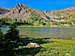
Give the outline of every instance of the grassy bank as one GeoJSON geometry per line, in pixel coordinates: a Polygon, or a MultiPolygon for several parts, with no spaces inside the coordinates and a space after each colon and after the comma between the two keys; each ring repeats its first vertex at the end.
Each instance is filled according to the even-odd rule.
{"type": "Polygon", "coordinates": [[[70,56],[74,56],[75,54],[75,44],[74,46],[75,42],[75,38],[71,39],[73,40],[69,40],[55,39],[47,39],[48,43],[41,44],[42,48],[43,47],[40,51],[39,54],[38,52],[36,56],[49,56],[53,55],[54,56],[68,56],[66,55],[70,56]],[[41,53],[42,53],[42,54],[41,55],[41,53]]]}
{"type": "MultiPolygon", "coordinates": [[[[49,26],[38,26],[26,25],[21,25],[17,27],[24,27],[22,28],[27,27],[51,27],[49,26]]],[[[58,27],[53,27],[56,28],[75,28],[75,26],[56,26],[58,27]]],[[[10,26],[4,25],[1,26],[4,27],[8,27],[10,26]]]]}
{"type": "Polygon", "coordinates": [[[29,25],[22,25],[17,27],[51,27],[49,26],[41,26],[39,25],[40,26],[33,25],[35,26],[29,25]]]}
{"type": "Polygon", "coordinates": [[[58,28],[75,28],[75,26],[67,26],[57,25],[58,28]]]}
{"type": "Polygon", "coordinates": [[[31,42],[38,43],[40,46],[40,48],[25,48],[22,46],[16,50],[20,53],[18,56],[25,56],[23,55],[28,56],[26,55],[35,56],[65,56],[70,55],[71,56],[75,56],[75,38],[71,39],[73,40],[68,40],[56,39],[44,38],[40,39],[42,38],[23,38],[21,39],[23,43],[24,42],[26,43],[24,44],[25,46],[29,43],[31,42]]]}
{"type": "MultiPolygon", "coordinates": [[[[49,27],[51,26],[46,26],[38,25],[40,26],[34,25],[18,25],[20,26],[16,25],[19,27],[49,27]]],[[[11,25],[3,25],[0,27],[9,27],[11,25]]]]}
{"type": "MultiPolygon", "coordinates": [[[[36,26],[26,25],[22,25],[17,27],[52,27],[50,26],[36,26]]],[[[54,27],[57,28],[75,28],[75,26],[56,26],[58,27],[54,27]]]]}

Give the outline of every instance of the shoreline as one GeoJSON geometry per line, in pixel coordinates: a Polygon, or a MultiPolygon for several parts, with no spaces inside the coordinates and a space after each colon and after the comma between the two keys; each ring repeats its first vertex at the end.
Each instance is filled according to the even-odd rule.
{"type": "MultiPolygon", "coordinates": [[[[60,26],[55,27],[45,26],[32,26],[24,25],[20,25],[22,26],[18,26],[16,27],[20,28],[24,27],[22,28],[26,27],[31,28],[32,27],[36,28],[37,27],[41,28],[42,27],[53,28],[75,28],[75,26],[62,26],[64,27],[60,26]]],[[[10,26],[3,25],[0,27],[8,27],[10,26]]]]}

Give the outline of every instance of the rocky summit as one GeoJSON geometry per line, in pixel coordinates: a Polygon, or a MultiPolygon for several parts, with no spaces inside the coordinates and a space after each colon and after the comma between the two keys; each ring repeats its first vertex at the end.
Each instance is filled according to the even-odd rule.
{"type": "Polygon", "coordinates": [[[14,18],[19,19],[25,19],[29,18],[32,14],[36,14],[40,16],[41,17],[46,19],[46,18],[43,12],[40,10],[33,9],[23,4],[18,4],[14,7],[16,8],[0,8],[0,18],[9,18],[16,19],[14,18]]]}
{"type": "Polygon", "coordinates": [[[29,18],[32,14],[36,14],[43,18],[47,20],[49,16],[51,19],[51,17],[58,18],[59,15],[61,17],[70,16],[71,18],[72,14],[75,14],[75,7],[62,9],[63,10],[59,10],[47,11],[42,12],[41,10],[33,9],[23,4],[18,4],[14,7],[16,8],[4,8],[0,7],[0,18],[9,18],[16,19],[14,18],[19,19],[25,19],[29,18]],[[47,18],[47,16],[48,16],[48,17],[47,18]]]}
{"type": "MultiPolygon", "coordinates": [[[[41,10],[38,9],[33,9],[23,4],[21,4],[20,3],[15,6],[15,8],[2,8],[2,7],[0,7],[0,20],[1,18],[11,18],[11,19],[17,19],[17,20],[20,20],[21,19],[21,20],[27,20],[29,18],[33,17],[33,19],[32,20],[37,21],[37,20],[39,21],[43,19],[43,24],[45,24],[44,21],[45,20],[45,22],[48,22],[49,24],[52,25],[52,27],[57,25],[64,25],[65,26],[75,25],[75,7],[72,7],[72,8],[65,8],[60,10],[45,11],[43,12],[41,10]],[[42,18],[42,19],[39,18],[42,18]],[[36,18],[36,17],[38,17],[36,18]],[[35,18],[36,18],[36,19],[35,18]],[[37,19],[38,18],[38,19],[37,19]]],[[[30,22],[29,20],[31,20],[29,19],[28,21],[30,22]]],[[[41,22],[42,22],[42,21],[41,22]]],[[[33,23],[33,22],[32,22],[33,23]]],[[[34,23],[35,24],[35,23],[34,23]]],[[[39,23],[40,24],[40,23],[39,23]]]]}

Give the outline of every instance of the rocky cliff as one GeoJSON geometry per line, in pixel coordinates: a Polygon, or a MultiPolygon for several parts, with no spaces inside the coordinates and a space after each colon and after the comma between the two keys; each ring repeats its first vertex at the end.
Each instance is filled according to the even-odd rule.
{"type": "Polygon", "coordinates": [[[40,10],[33,9],[23,4],[18,4],[14,7],[16,8],[0,8],[0,18],[9,18],[16,19],[14,18],[19,19],[25,19],[29,18],[32,14],[36,14],[45,19],[46,19],[46,18],[43,12],[40,10]]]}
{"type": "MultiPolygon", "coordinates": [[[[28,18],[34,17],[34,19],[32,19],[33,21],[37,21],[37,18],[38,18],[38,21],[40,21],[39,24],[42,22],[43,24],[46,24],[44,22],[50,23],[51,25],[64,25],[67,24],[68,27],[69,25],[75,25],[75,7],[72,7],[72,8],[65,8],[65,9],[61,9],[61,10],[45,11],[43,12],[41,10],[33,9],[23,4],[18,4],[15,6],[15,8],[2,8],[0,7],[0,20],[1,18],[11,18],[11,19],[18,19],[19,20],[21,19],[21,20],[27,20],[28,18]],[[42,18],[42,19],[39,19],[39,18],[42,18]],[[36,18],[36,17],[38,17],[36,18]],[[42,20],[42,19],[44,19],[42,20]],[[36,18],[36,19],[35,18],[36,18]],[[41,20],[41,21],[40,20],[41,20]],[[45,20],[45,21],[44,20],[45,20]],[[42,21],[43,21],[43,22],[42,21]]],[[[30,20],[30,19],[29,20],[30,20]]],[[[33,22],[32,22],[33,23],[33,22]]],[[[35,24],[35,23],[34,23],[35,24]]]]}

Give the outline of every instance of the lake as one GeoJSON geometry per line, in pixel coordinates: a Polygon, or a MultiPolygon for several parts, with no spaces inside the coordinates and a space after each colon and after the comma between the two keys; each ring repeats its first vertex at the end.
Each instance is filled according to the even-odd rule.
{"type": "MultiPolygon", "coordinates": [[[[25,37],[32,37],[45,38],[59,38],[72,39],[70,38],[75,37],[75,28],[52,28],[40,27],[42,28],[36,27],[37,28],[31,27],[32,28],[26,27],[28,28],[18,28],[20,32],[20,36],[25,37]]],[[[2,27],[4,28],[1,28],[4,33],[7,33],[5,32],[9,29],[6,27],[2,27]]]]}

